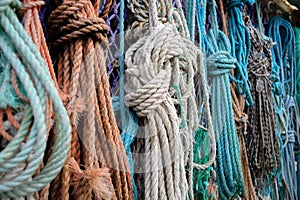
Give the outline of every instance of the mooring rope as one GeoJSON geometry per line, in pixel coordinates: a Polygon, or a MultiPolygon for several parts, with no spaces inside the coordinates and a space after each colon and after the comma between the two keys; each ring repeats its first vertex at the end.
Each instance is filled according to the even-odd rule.
{"type": "MultiPolygon", "coordinates": [[[[0,2],[0,36],[1,64],[0,85],[1,109],[10,109],[8,106],[19,112],[23,112],[23,118],[19,128],[16,134],[12,140],[0,153],[0,173],[3,178],[0,182],[0,198],[14,198],[31,194],[42,189],[55,178],[61,169],[66,159],[69,148],[70,140],[70,129],[68,116],[59,97],[53,81],[45,63],[36,47],[22,26],[13,10],[14,8],[18,11],[21,7],[21,3],[16,0],[5,0],[0,2]],[[48,98],[52,101],[55,126],[55,140],[50,156],[47,160],[45,166],[39,171],[38,175],[34,175],[42,163],[46,146],[47,131],[46,110],[46,100],[48,98]],[[9,79],[14,79],[10,83],[9,79]]],[[[11,111],[7,112],[8,117],[12,118],[11,111]]],[[[11,124],[16,127],[16,124],[11,124]]],[[[8,121],[13,122],[11,119],[8,121]]]]}
{"type": "Polygon", "coordinates": [[[74,158],[65,166],[61,176],[61,181],[62,185],[60,189],[61,193],[63,199],[69,198],[69,183],[75,188],[74,192],[74,196],[81,199],[101,198],[126,199],[132,199],[132,185],[130,172],[124,148],[113,112],[108,79],[106,69],[104,55],[101,45],[106,43],[106,38],[109,28],[105,23],[104,19],[112,5],[112,1],[107,1],[102,12],[97,17],[100,4],[100,1],[80,0],[66,0],[61,2],[55,10],[51,13],[48,21],[49,31],[49,38],[51,38],[52,47],[58,50],[58,84],[69,98],[69,100],[66,104],[70,117],[73,130],[72,135],[73,140],[70,155],[74,158]],[[79,166],[82,162],[84,169],[80,170],[79,166]],[[77,134],[81,136],[81,142],[78,141],[77,134]],[[80,148],[82,151],[82,161],[79,152],[80,148]],[[110,176],[107,172],[107,168],[110,168],[110,176]]]}

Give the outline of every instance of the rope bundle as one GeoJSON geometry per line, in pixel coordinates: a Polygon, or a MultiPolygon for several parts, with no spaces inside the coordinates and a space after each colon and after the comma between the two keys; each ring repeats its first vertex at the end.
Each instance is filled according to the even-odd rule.
{"type": "Polygon", "coordinates": [[[238,64],[237,65],[237,70],[238,72],[233,79],[237,85],[237,89],[239,94],[244,94],[245,98],[246,105],[253,105],[253,100],[250,93],[250,89],[247,80],[248,82],[247,64],[250,51],[251,48],[250,37],[249,33],[244,23],[242,16],[242,11],[244,8],[245,3],[253,4],[255,0],[229,0],[229,18],[228,22],[231,42],[231,53],[233,57],[237,59],[238,64]]]}
{"type": "Polygon", "coordinates": [[[215,2],[213,1],[211,8],[213,24],[206,37],[208,42],[208,47],[207,52],[209,56],[207,59],[208,71],[209,75],[211,78],[211,98],[213,126],[216,134],[217,148],[216,171],[220,197],[228,199],[236,196],[237,195],[243,196],[244,192],[243,178],[241,171],[240,148],[235,126],[230,91],[230,81],[229,76],[232,69],[234,69],[237,62],[230,54],[230,50],[231,50],[229,41],[226,35],[218,29],[215,6],[215,2]]]}
{"type": "Polygon", "coordinates": [[[52,47],[58,51],[58,60],[57,64],[58,72],[58,83],[65,95],[68,97],[65,103],[70,117],[72,128],[72,145],[69,157],[70,158],[62,173],[53,184],[53,191],[52,195],[54,199],[58,198],[67,199],[69,198],[70,183],[74,190],[74,197],[82,199],[132,199],[132,185],[129,166],[113,112],[108,79],[105,64],[105,60],[101,43],[106,43],[106,38],[109,28],[105,23],[104,19],[113,3],[107,0],[102,13],[100,13],[101,18],[97,16],[100,4],[100,1],[80,0],[65,0],[58,4],[58,7],[50,14],[48,22],[49,32],[49,38],[51,38],[52,47]],[[81,138],[81,142],[79,142],[78,134],[81,138]]]}
{"type": "Polygon", "coordinates": [[[270,81],[270,77],[272,69],[272,59],[270,50],[272,45],[271,40],[267,40],[260,34],[258,30],[249,25],[248,26],[251,38],[251,50],[249,58],[248,69],[250,87],[252,96],[255,104],[251,107],[248,107],[247,110],[249,125],[247,134],[245,135],[247,146],[250,167],[254,178],[253,179],[256,188],[260,190],[271,184],[274,179],[271,175],[272,171],[274,173],[279,168],[280,156],[279,142],[276,133],[274,107],[273,109],[274,102],[272,98],[272,82],[270,81]]]}
{"type": "MultiPolygon", "coordinates": [[[[11,124],[10,128],[5,130],[12,132],[17,129],[16,134],[4,149],[0,152],[0,198],[14,198],[28,195],[40,190],[54,179],[61,169],[66,159],[69,148],[70,140],[70,129],[68,116],[56,91],[55,86],[44,61],[33,43],[22,26],[14,12],[13,9],[19,10],[21,6],[21,2],[14,0],[5,0],[0,2],[0,38],[1,60],[0,87],[0,95],[1,109],[6,109],[6,114],[9,121],[3,123],[7,128],[11,124]],[[47,136],[50,126],[50,122],[49,115],[46,104],[48,97],[52,102],[55,127],[54,143],[49,157],[44,157],[44,152],[46,148],[47,136]],[[23,113],[22,120],[20,120],[20,114],[12,116],[14,112],[23,113]],[[40,169],[44,158],[47,164],[40,169]]],[[[1,120],[3,116],[2,112],[1,120]]]]}
{"type": "Polygon", "coordinates": [[[282,186],[279,185],[279,189],[284,189],[281,198],[297,199],[296,180],[296,174],[294,162],[295,160],[294,150],[295,136],[298,130],[296,129],[299,123],[296,116],[299,114],[295,105],[295,78],[296,80],[295,71],[296,70],[295,63],[295,37],[293,29],[289,22],[280,17],[275,17],[270,20],[269,35],[276,43],[276,45],[272,47],[273,63],[274,61],[273,68],[277,69],[278,74],[278,79],[281,85],[282,91],[280,98],[284,101],[279,101],[279,107],[283,107],[277,113],[277,130],[281,137],[283,143],[282,146],[282,158],[281,162],[282,168],[282,180],[280,180],[282,186]]]}
{"type": "MultiPolygon", "coordinates": [[[[198,51],[194,46],[187,38],[188,34],[186,29],[180,29],[182,33],[176,30],[177,26],[172,24],[175,20],[171,22],[162,23],[158,21],[156,5],[152,0],[149,4],[150,14],[150,28],[149,32],[130,47],[126,54],[125,62],[127,66],[126,74],[127,76],[127,94],[125,97],[125,101],[128,106],[132,108],[144,123],[145,139],[145,198],[148,199],[163,199],[167,197],[171,199],[186,199],[188,190],[191,199],[193,198],[192,183],[192,175],[193,167],[204,169],[212,164],[213,158],[205,165],[193,165],[193,153],[184,149],[191,148],[192,142],[192,135],[197,127],[197,110],[194,98],[194,84],[193,79],[198,51]],[[185,165],[189,166],[189,172],[186,178],[185,165]],[[179,110],[176,109],[174,103],[179,105],[179,110]]],[[[176,16],[174,8],[167,10],[167,16],[176,16]]],[[[175,2],[180,12],[180,2],[175,2]]],[[[171,4],[167,0],[165,4],[171,4]]],[[[180,19],[184,22],[183,18],[180,19]]]]}

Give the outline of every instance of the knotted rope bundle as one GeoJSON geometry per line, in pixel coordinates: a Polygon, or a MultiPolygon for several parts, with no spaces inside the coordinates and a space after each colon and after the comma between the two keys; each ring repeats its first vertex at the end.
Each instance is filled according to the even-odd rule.
{"type": "Polygon", "coordinates": [[[211,79],[211,96],[212,118],[216,136],[217,150],[216,169],[219,193],[221,198],[229,199],[237,195],[244,196],[244,189],[240,156],[240,148],[235,126],[230,91],[230,80],[229,78],[231,70],[234,69],[237,63],[236,59],[230,55],[230,42],[226,35],[218,29],[217,19],[216,18],[215,1],[213,1],[211,6],[212,20],[212,27],[206,36],[208,45],[207,52],[208,56],[207,61],[208,69],[208,73],[211,79]]]}
{"type": "Polygon", "coordinates": [[[281,136],[283,144],[282,147],[282,157],[281,161],[282,169],[282,177],[280,189],[283,189],[281,198],[297,199],[295,160],[294,150],[295,136],[298,130],[296,129],[299,123],[297,115],[299,114],[295,105],[295,90],[296,80],[295,72],[296,68],[295,63],[295,37],[293,29],[289,22],[280,17],[275,17],[270,20],[269,35],[277,44],[272,47],[273,59],[273,68],[278,69],[278,79],[281,85],[282,91],[280,98],[282,98],[283,102],[279,101],[279,106],[283,108],[277,112],[277,131],[281,136]]]}
{"type": "Polygon", "coordinates": [[[248,30],[244,23],[242,13],[245,4],[248,3],[253,4],[255,0],[229,0],[229,18],[228,22],[231,42],[231,53],[233,57],[237,59],[238,64],[237,65],[237,69],[238,73],[235,74],[234,81],[237,85],[237,89],[239,94],[244,94],[246,103],[246,105],[253,105],[253,100],[250,93],[250,89],[247,80],[248,82],[247,64],[250,51],[251,48],[250,37],[248,30]]]}
{"type": "MultiPolygon", "coordinates": [[[[7,110],[7,116],[12,126],[5,131],[14,132],[13,126],[18,130],[11,141],[0,153],[0,198],[14,198],[28,195],[40,190],[55,178],[61,169],[66,159],[69,148],[70,140],[70,128],[68,116],[59,97],[46,65],[38,50],[29,37],[12,9],[20,10],[22,4],[16,0],[5,0],[0,2],[0,47],[1,51],[0,95],[0,107],[7,110]],[[52,102],[55,125],[54,143],[49,158],[47,158],[45,166],[39,172],[39,168],[43,161],[49,124],[46,103],[48,97],[52,102]],[[12,116],[11,109],[17,112],[23,112],[22,120],[17,115],[12,116]],[[17,120],[22,121],[19,125],[17,120]],[[12,119],[15,116],[16,120],[12,119]]],[[[9,126],[9,122],[5,124],[9,126]]]]}
{"type": "Polygon", "coordinates": [[[247,146],[250,167],[253,177],[255,187],[259,190],[268,186],[274,181],[274,175],[272,178],[271,173],[279,169],[280,155],[279,141],[276,132],[275,116],[273,107],[274,103],[272,96],[272,82],[270,81],[270,77],[272,70],[272,63],[271,50],[272,43],[270,39],[266,40],[257,29],[253,28],[248,21],[247,27],[248,27],[251,39],[251,49],[248,66],[249,81],[251,86],[250,88],[254,103],[253,107],[248,107],[247,110],[249,125],[247,134],[245,135],[247,146]]]}
{"type": "MultiPolygon", "coordinates": [[[[109,85],[105,64],[105,60],[101,42],[106,43],[106,38],[109,28],[105,23],[104,18],[106,14],[101,13],[102,18],[98,17],[98,13],[100,2],[87,0],[64,0],[58,6],[50,15],[49,20],[49,36],[52,40],[52,47],[59,51],[58,56],[58,84],[69,98],[66,104],[70,117],[72,128],[72,146],[70,154],[71,158],[69,164],[65,166],[60,180],[53,184],[53,199],[57,196],[65,199],[69,199],[69,184],[71,183],[74,188],[74,197],[82,199],[131,199],[132,195],[132,187],[131,178],[126,156],[112,108],[109,85]],[[61,181],[60,194],[55,191],[58,186],[61,181]],[[81,135],[81,139],[82,143],[78,141],[78,134],[81,135]],[[84,167],[83,171],[78,165],[82,163],[84,167]],[[109,174],[106,167],[110,168],[110,174],[109,174]],[[82,158],[79,151],[82,151],[82,158]],[[81,116],[83,120],[79,120],[81,116]]],[[[113,3],[108,0],[104,8],[108,7],[113,3]]]]}
{"type": "MultiPolygon", "coordinates": [[[[156,2],[150,0],[149,4],[150,16],[150,29],[146,35],[142,37],[134,44],[129,49],[126,54],[125,61],[127,68],[126,72],[127,78],[127,94],[125,97],[125,101],[128,106],[132,108],[144,123],[145,139],[145,194],[144,199],[183,199],[187,198],[188,188],[192,199],[192,171],[194,166],[192,152],[185,151],[186,148],[192,149],[192,136],[197,127],[197,110],[194,98],[194,84],[193,79],[198,51],[188,39],[188,37],[182,37],[173,22],[162,23],[157,16],[156,2]],[[185,165],[189,165],[188,179],[186,176],[185,165]],[[179,109],[177,110],[174,104],[179,104],[179,109]]],[[[175,8],[171,8],[168,12],[167,16],[171,17],[175,8]]],[[[196,166],[203,169],[209,167],[209,163],[208,166],[204,165],[196,166]]],[[[180,11],[180,3],[176,1],[177,7],[180,11]]],[[[188,35],[186,29],[181,34],[188,35]]],[[[166,4],[171,3],[166,0],[166,4]]],[[[208,161],[211,165],[212,160],[208,161]]]]}

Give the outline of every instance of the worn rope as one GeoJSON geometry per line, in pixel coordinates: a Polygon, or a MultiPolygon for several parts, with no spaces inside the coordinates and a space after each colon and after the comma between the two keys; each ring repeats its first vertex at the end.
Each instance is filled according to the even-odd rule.
{"type": "MultiPolygon", "coordinates": [[[[45,63],[36,47],[22,26],[13,10],[14,9],[18,10],[22,7],[19,1],[11,0],[5,0],[0,3],[0,38],[1,60],[0,86],[1,108],[4,109],[8,106],[19,112],[23,112],[23,118],[19,128],[14,138],[0,153],[0,173],[2,178],[0,182],[0,198],[14,198],[31,194],[42,189],[54,179],[61,169],[65,161],[69,149],[70,137],[69,135],[70,131],[69,120],[66,112],[55,88],[55,85],[45,63]],[[34,175],[42,163],[46,146],[47,132],[48,134],[46,115],[48,114],[45,106],[47,97],[51,99],[55,123],[55,129],[56,133],[52,151],[45,165],[40,171],[38,175],[34,175]],[[14,87],[10,85],[17,82],[8,80],[12,78],[14,72],[17,79],[18,86],[20,90],[15,93],[14,87]],[[22,92],[20,98],[17,92],[22,92]]],[[[10,119],[12,117],[11,113],[7,113],[10,119]]]]}
{"type": "MultiPolygon", "coordinates": [[[[108,12],[106,8],[100,14],[103,18],[97,17],[100,4],[99,1],[79,0],[75,1],[67,0],[62,2],[50,15],[49,20],[49,36],[51,37],[53,48],[60,49],[58,56],[59,60],[57,64],[59,69],[58,74],[59,85],[70,98],[66,104],[70,117],[73,130],[72,137],[76,138],[78,133],[81,137],[82,144],[75,140],[76,145],[72,145],[71,156],[75,158],[72,162],[65,166],[66,171],[62,173],[61,198],[65,199],[69,197],[69,183],[75,188],[81,188],[78,190],[74,190],[73,196],[82,199],[101,198],[122,199],[132,199],[132,187],[130,171],[127,161],[126,156],[114,115],[111,101],[109,84],[106,70],[103,50],[101,46],[101,42],[105,44],[107,39],[106,38],[109,28],[105,23],[104,18],[108,12]],[[76,154],[78,145],[82,150],[83,160],[78,160],[76,154]],[[110,168],[111,177],[101,177],[106,175],[101,171],[106,171],[106,167],[110,168]],[[97,179],[106,180],[106,187],[102,187],[97,184],[102,184],[97,179]],[[85,170],[79,171],[78,164],[83,165],[85,170]],[[94,175],[89,178],[92,173],[94,175]],[[83,179],[78,177],[80,175],[83,179]]],[[[110,7],[112,2],[107,0],[106,5],[110,7]]]]}
{"type": "MultiPolygon", "coordinates": [[[[145,124],[145,154],[146,159],[145,168],[145,199],[182,199],[186,198],[191,184],[192,180],[186,177],[185,167],[193,158],[186,149],[190,148],[192,140],[192,134],[198,125],[196,104],[194,98],[194,90],[193,75],[196,68],[196,57],[198,53],[193,44],[187,39],[188,35],[187,29],[176,30],[176,26],[172,24],[178,20],[184,23],[180,9],[181,5],[177,2],[178,15],[176,8],[166,9],[170,22],[166,22],[157,16],[163,14],[159,8],[160,2],[149,1],[149,18],[150,28],[149,32],[132,45],[126,53],[125,62],[128,67],[126,71],[128,85],[125,100],[126,104],[131,107],[145,124]],[[174,103],[179,104],[180,110],[176,110],[174,103]],[[177,113],[180,113],[181,121],[177,113]]],[[[164,1],[166,6],[172,3],[168,1],[164,1]]]]}

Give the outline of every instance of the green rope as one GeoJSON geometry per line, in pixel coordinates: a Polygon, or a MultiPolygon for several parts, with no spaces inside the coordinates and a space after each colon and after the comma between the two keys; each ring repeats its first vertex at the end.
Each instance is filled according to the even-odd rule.
{"type": "Polygon", "coordinates": [[[0,172],[3,178],[0,182],[0,198],[14,198],[27,195],[40,190],[52,181],[57,175],[61,169],[66,159],[70,144],[70,135],[71,129],[67,113],[63,106],[47,68],[39,52],[27,34],[13,10],[15,8],[20,10],[21,4],[18,0],[2,0],[0,3],[0,38],[1,60],[3,70],[0,70],[0,89],[0,96],[1,108],[5,108],[9,106],[19,111],[25,110],[21,126],[13,140],[0,152],[0,172]],[[50,98],[54,108],[55,126],[55,142],[50,156],[45,166],[37,176],[34,176],[43,160],[46,147],[46,136],[47,134],[45,116],[47,95],[50,98]],[[2,73],[12,69],[15,69],[22,90],[30,103],[28,104],[24,102],[16,104],[17,95],[13,93],[11,87],[3,87],[3,80],[7,78],[3,76],[12,74],[2,73]],[[2,92],[8,93],[7,89],[12,91],[8,92],[15,97],[11,99],[2,92]],[[13,174],[21,167],[21,171],[16,175],[13,174]],[[29,129],[31,124],[33,125],[28,134],[29,129]],[[23,141],[27,135],[26,141],[23,141]],[[25,164],[24,170],[22,168],[25,164]]]}

